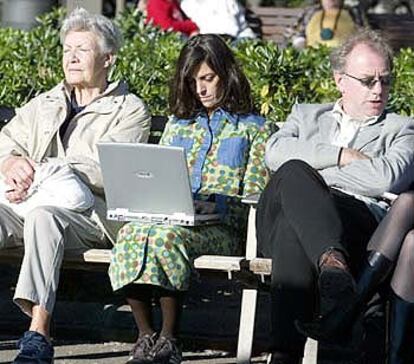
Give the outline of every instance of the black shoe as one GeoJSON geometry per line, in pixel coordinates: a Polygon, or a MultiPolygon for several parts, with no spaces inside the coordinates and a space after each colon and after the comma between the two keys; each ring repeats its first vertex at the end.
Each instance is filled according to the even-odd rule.
{"type": "Polygon", "coordinates": [[[369,301],[380,283],[387,277],[392,268],[393,264],[390,260],[380,253],[373,251],[368,254],[365,267],[363,268],[356,287],[352,276],[347,270],[343,270],[336,268],[324,268],[328,271],[327,276],[323,270],[320,275],[319,286],[321,298],[320,307],[320,316],[314,322],[308,323],[297,322],[296,326],[298,331],[307,336],[320,340],[331,342],[339,341],[337,339],[349,339],[350,332],[355,329],[354,325],[355,321],[361,314],[367,301],[369,301]]]}
{"type": "Polygon", "coordinates": [[[389,331],[390,335],[389,346],[389,358],[388,360],[389,364],[410,364],[414,363],[414,344],[413,340],[414,336],[414,303],[407,302],[399,297],[393,292],[391,292],[390,303],[390,314],[389,331]]]}
{"type": "Polygon", "coordinates": [[[129,357],[126,364],[148,364],[153,362],[153,358],[150,354],[150,350],[154,347],[157,337],[157,332],[152,334],[146,334],[139,337],[130,352],[129,357]]]}
{"type": "Polygon", "coordinates": [[[298,321],[294,322],[298,331],[305,336],[310,337],[318,341],[331,342],[337,342],[348,338],[349,331],[345,330],[344,325],[344,318],[348,316],[352,316],[350,309],[353,305],[356,299],[356,291],[355,282],[351,274],[345,269],[334,267],[326,268],[319,274],[320,313],[317,319],[309,323],[305,323],[298,321]]]}
{"type": "Polygon", "coordinates": [[[13,362],[15,364],[53,364],[54,350],[52,345],[46,338],[46,337],[39,333],[34,331],[26,331],[23,336],[17,343],[17,347],[19,351],[13,362]]]}
{"type": "Polygon", "coordinates": [[[151,356],[153,364],[180,364],[182,360],[182,351],[175,338],[171,338],[163,336],[160,336],[157,341],[153,347],[150,351],[149,355],[151,356]]]}

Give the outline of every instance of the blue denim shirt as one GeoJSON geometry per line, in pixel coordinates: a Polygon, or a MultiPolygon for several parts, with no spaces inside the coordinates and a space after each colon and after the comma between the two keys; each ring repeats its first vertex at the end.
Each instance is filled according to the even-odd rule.
{"type": "Polygon", "coordinates": [[[240,115],[230,113],[220,108],[209,117],[204,113],[200,113],[193,119],[179,119],[173,116],[169,121],[159,143],[181,147],[185,149],[190,176],[192,190],[197,199],[199,195],[215,196],[215,201],[220,207],[223,196],[242,196],[259,192],[264,188],[267,181],[267,173],[264,163],[264,151],[265,143],[270,134],[263,117],[255,114],[240,115]]]}

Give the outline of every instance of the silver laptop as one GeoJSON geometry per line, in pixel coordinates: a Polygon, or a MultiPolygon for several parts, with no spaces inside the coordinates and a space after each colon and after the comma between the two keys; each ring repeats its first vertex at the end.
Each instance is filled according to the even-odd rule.
{"type": "Polygon", "coordinates": [[[107,205],[107,218],[111,220],[124,221],[137,221],[149,224],[164,224],[191,226],[218,222],[220,216],[217,214],[195,214],[194,206],[184,148],[150,144],[132,143],[110,143],[98,143],[98,151],[102,172],[107,205]]]}

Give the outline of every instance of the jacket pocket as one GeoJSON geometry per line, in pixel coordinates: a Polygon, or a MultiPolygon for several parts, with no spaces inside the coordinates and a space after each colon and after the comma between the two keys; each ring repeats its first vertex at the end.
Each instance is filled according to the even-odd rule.
{"type": "Polygon", "coordinates": [[[244,163],[246,150],[248,146],[248,141],[243,137],[233,137],[231,138],[223,139],[220,144],[218,152],[218,160],[219,164],[225,165],[234,168],[241,167],[244,163]]]}
{"type": "Polygon", "coordinates": [[[184,148],[185,151],[188,156],[189,153],[192,149],[194,143],[194,139],[192,138],[185,137],[179,136],[174,136],[171,143],[172,146],[176,146],[184,148]]]}

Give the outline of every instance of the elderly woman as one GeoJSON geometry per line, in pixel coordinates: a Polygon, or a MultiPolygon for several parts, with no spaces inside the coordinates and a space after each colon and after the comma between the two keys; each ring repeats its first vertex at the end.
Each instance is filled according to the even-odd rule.
{"type": "Polygon", "coordinates": [[[55,206],[42,206],[34,208],[23,218],[14,212],[12,207],[0,203],[0,247],[21,245],[23,240],[25,252],[15,292],[14,300],[31,319],[30,328],[18,342],[19,351],[14,363],[53,363],[53,349],[49,337],[49,326],[59,280],[59,272],[65,250],[108,246],[114,235],[116,226],[108,224],[105,220],[106,207],[104,199],[102,179],[96,143],[106,141],[131,142],[146,142],[149,133],[150,117],[145,106],[141,100],[128,92],[126,84],[119,82],[109,83],[107,77],[121,43],[119,31],[109,20],[102,16],[89,14],[85,9],[75,9],[64,22],[61,31],[61,41],[63,45],[63,65],[65,80],[49,91],[39,95],[17,111],[17,115],[0,132],[0,167],[2,178],[8,186],[6,197],[12,204],[24,201],[36,175],[38,166],[53,158],[70,167],[73,172],[94,194],[94,206],[82,212],[55,206]]]}
{"type": "Polygon", "coordinates": [[[218,35],[198,35],[188,41],[180,53],[170,91],[170,106],[173,116],[168,123],[161,140],[162,144],[184,147],[186,153],[192,189],[196,200],[196,208],[201,212],[218,212],[223,218],[214,225],[192,227],[140,224],[135,222],[125,225],[118,234],[117,243],[113,250],[110,269],[111,282],[114,289],[123,288],[133,312],[140,335],[132,350],[128,363],[180,363],[181,354],[176,342],[177,327],[182,295],[189,287],[192,269],[192,259],[201,254],[231,254],[236,251],[245,234],[246,220],[246,209],[240,201],[241,196],[261,191],[267,182],[267,173],[264,164],[264,143],[269,135],[263,118],[254,113],[249,83],[226,44],[218,35]],[[153,297],[159,298],[163,320],[161,331],[157,334],[151,322],[151,301],[153,297]]]}

